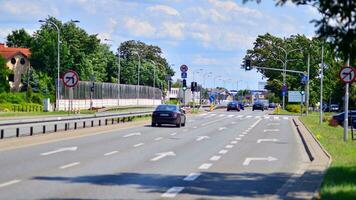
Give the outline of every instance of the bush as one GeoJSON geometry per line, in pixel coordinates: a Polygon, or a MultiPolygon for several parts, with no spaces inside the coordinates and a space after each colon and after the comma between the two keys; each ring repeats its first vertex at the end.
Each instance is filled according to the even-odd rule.
{"type": "Polygon", "coordinates": [[[0,103],[7,103],[18,104],[25,103],[26,101],[26,93],[1,93],[0,96],[0,103]]]}
{"type": "Polygon", "coordinates": [[[179,103],[179,101],[175,99],[174,100],[170,100],[165,103],[168,104],[173,104],[178,105],[179,103]]]}
{"type": "Polygon", "coordinates": [[[42,105],[43,101],[42,103],[43,97],[41,94],[35,93],[33,95],[32,93],[31,100],[32,104],[33,103],[42,105]]]}
{"type": "MultiPolygon", "coordinates": [[[[290,112],[296,113],[300,113],[301,112],[300,107],[300,105],[298,104],[290,104],[286,106],[286,110],[290,112]]],[[[306,109],[304,105],[303,108],[303,113],[305,113],[306,109]]]]}
{"type": "Polygon", "coordinates": [[[3,112],[22,112],[38,112],[36,111],[42,112],[43,110],[43,106],[39,104],[29,103],[18,104],[4,103],[0,103],[0,111],[3,112]]]}

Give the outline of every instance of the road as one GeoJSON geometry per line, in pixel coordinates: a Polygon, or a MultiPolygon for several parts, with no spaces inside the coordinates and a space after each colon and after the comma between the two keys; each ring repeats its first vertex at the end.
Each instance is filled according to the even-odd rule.
{"type": "Polygon", "coordinates": [[[141,126],[119,130],[113,130],[107,133],[10,150],[0,151],[1,169],[0,184],[0,199],[158,199],[263,199],[267,198],[278,199],[285,185],[293,180],[294,174],[301,170],[306,161],[306,156],[299,139],[293,128],[290,118],[286,117],[269,115],[265,112],[247,110],[239,112],[228,112],[221,110],[187,117],[187,126],[182,128],[141,126]]]}

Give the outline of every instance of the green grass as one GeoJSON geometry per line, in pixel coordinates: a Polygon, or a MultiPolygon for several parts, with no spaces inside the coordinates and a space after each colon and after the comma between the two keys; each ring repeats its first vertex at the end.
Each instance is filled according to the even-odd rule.
{"type": "MultiPolygon", "coordinates": [[[[56,116],[61,115],[66,116],[64,115],[69,115],[69,114],[67,111],[58,111],[54,112],[0,112],[0,120],[1,118],[10,117],[21,117],[42,116],[56,116]]],[[[82,114],[93,114],[96,112],[94,111],[87,110],[83,110],[79,113],[82,114]]],[[[74,113],[70,113],[71,114],[70,115],[74,115],[74,113]]]]}
{"type": "Polygon", "coordinates": [[[289,112],[289,111],[281,109],[276,108],[273,112],[273,114],[289,115],[300,115],[300,113],[289,112]]]}
{"type": "Polygon", "coordinates": [[[326,149],[330,153],[332,157],[332,163],[330,167],[327,171],[323,182],[320,191],[321,199],[340,199],[344,200],[349,199],[356,200],[356,141],[352,141],[350,134],[347,142],[343,142],[343,128],[339,126],[337,127],[332,127],[328,125],[328,122],[325,122],[321,125],[319,125],[319,116],[315,113],[308,116],[301,117],[301,121],[307,126],[326,149]]]}

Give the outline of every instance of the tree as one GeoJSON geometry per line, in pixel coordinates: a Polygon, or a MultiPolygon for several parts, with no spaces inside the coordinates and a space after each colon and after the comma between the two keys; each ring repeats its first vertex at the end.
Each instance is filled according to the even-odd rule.
{"type": "Polygon", "coordinates": [[[11,91],[10,90],[10,86],[8,81],[7,78],[10,73],[10,71],[7,67],[6,64],[6,60],[1,54],[0,56],[0,93],[7,92],[11,91]]]}
{"type": "Polygon", "coordinates": [[[7,46],[12,47],[17,47],[30,48],[31,46],[32,39],[31,35],[27,33],[24,29],[21,29],[17,30],[12,31],[12,33],[7,36],[7,46]]]}
{"type": "MultiPolygon", "coordinates": [[[[343,59],[346,60],[350,57],[350,63],[356,63],[356,1],[352,0],[291,0],[294,4],[299,5],[307,5],[315,7],[322,15],[322,19],[316,19],[312,20],[312,24],[313,22],[317,28],[316,32],[319,37],[329,41],[336,50],[342,52],[343,59]]],[[[282,5],[286,4],[290,0],[275,0],[277,5],[282,5]]],[[[251,1],[255,1],[259,2],[262,0],[244,0],[244,2],[251,1]]]]}

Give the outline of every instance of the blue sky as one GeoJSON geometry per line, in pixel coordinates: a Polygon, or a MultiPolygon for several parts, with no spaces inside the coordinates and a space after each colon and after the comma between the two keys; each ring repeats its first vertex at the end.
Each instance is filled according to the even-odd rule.
{"type": "MultiPolygon", "coordinates": [[[[230,89],[236,88],[236,83],[239,79],[239,89],[245,88],[256,89],[262,77],[254,70],[246,72],[240,68],[243,57],[247,49],[252,47],[256,36],[268,33],[282,37],[287,37],[293,34],[303,34],[309,37],[314,36],[314,26],[308,22],[313,19],[319,19],[320,17],[316,10],[309,6],[297,7],[289,3],[283,7],[275,7],[273,0],[265,0],[259,4],[252,2],[244,4],[240,0],[111,0],[5,0],[0,0],[0,42],[4,41],[7,34],[16,29],[24,28],[31,33],[38,29],[40,25],[37,21],[49,15],[54,16],[60,20],[65,21],[73,19],[80,20],[79,26],[92,34],[98,34],[99,39],[107,38],[113,40],[117,44],[126,40],[140,40],[146,43],[161,46],[164,55],[180,77],[179,66],[185,63],[189,68],[188,81],[192,81],[192,71],[201,71],[195,75],[195,80],[202,83],[202,73],[212,72],[212,76],[221,76],[225,81],[225,86],[230,89]]],[[[213,77],[206,77],[206,86],[213,87],[213,77]]],[[[223,86],[223,80],[216,78],[216,85],[223,86]]]]}

